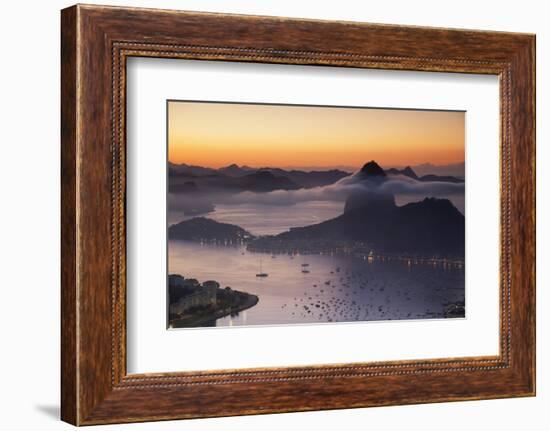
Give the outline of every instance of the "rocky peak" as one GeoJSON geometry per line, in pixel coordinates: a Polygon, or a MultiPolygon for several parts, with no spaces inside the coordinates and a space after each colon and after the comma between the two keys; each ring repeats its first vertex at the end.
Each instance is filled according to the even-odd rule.
{"type": "Polygon", "coordinates": [[[417,179],[418,177],[414,171],[410,166],[406,166],[401,172],[402,174],[411,178],[417,179]]]}
{"type": "Polygon", "coordinates": [[[373,160],[371,160],[371,161],[367,163],[362,167],[360,171],[363,175],[367,176],[371,176],[386,177],[386,174],[382,168],[373,160]]]}

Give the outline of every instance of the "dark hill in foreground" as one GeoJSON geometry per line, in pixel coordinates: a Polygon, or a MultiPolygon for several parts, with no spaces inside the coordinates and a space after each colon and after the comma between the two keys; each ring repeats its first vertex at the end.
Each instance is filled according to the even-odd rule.
{"type": "Polygon", "coordinates": [[[398,208],[389,197],[373,197],[372,203],[354,206],[348,202],[346,212],[336,218],[314,225],[293,229],[275,236],[257,239],[263,249],[269,248],[269,242],[281,249],[281,243],[288,242],[295,244],[299,241],[307,242],[322,239],[328,243],[335,241],[366,242],[373,251],[412,255],[460,257],[464,255],[465,236],[464,231],[464,216],[446,199],[427,198],[422,201],[408,204],[398,208]]]}
{"type": "Polygon", "coordinates": [[[255,237],[244,229],[238,226],[226,223],[221,223],[214,220],[203,217],[196,217],[170,226],[168,230],[168,235],[170,239],[194,241],[211,241],[230,242],[249,241],[255,237]]]}

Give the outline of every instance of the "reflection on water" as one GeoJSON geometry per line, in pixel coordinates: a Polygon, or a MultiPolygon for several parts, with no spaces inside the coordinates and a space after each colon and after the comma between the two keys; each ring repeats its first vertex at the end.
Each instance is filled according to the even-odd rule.
{"type": "Polygon", "coordinates": [[[205,245],[184,241],[169,241],[169,272],[204,281],[215,280],[223,287],[229,286],[233,289],[259,295],[259,304],[235,316],[218,319],[215,325],[220,326],[253,325],[270,325],[300,323],[439,318],[444,316],[445,309],[448,304],[464,300],[464,268],[445,264],[417,264],[398,261],[372,261],[346,256],[302,255],[273,255],[247,252],[245,248],[205,245]],[[269,277],[257,278],[261,260],[262,272],[268,273],[269,277]]]}

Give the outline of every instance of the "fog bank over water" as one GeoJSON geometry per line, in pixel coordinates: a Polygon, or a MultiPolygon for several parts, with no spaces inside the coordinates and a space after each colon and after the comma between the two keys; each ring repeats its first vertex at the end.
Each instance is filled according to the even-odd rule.
{"type": "MultiPolygon", "coordinates": [[[[350,193],[356,190],[364,189],[366,186],[358,184],[341,184],[337,183],[329,186],[295,190],[277,190],[263,193],[249,192],[242,192],[234,195],[226,194],[212,196],[215,203],[234,204],[292,205],[303,202],[322,201],[345,202],[350,193]]],[[[389,180],[380,186],[381,190],[395,194],[396,198],[401,197],[407,201],[406,196],[418,198],[415,200],[421,200],[426,197],[448,198],[462,213],[464,209],[460,202],[463,201],[464,189],[464,183],[457,183],[436,182],[424,183],[410,179],[404,180],[389,180]]]]}

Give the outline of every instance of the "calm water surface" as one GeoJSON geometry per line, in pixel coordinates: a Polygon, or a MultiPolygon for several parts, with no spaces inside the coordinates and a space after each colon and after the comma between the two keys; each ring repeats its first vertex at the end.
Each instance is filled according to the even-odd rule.
{"type": "MultiPolygon", "coordinates": [[[[415,264],[393,261],[367,260],[346,256],[310,255],[304,256],[274,255],[248,252],[245,248],[219,246],[172,240],[169,244],[169,273],[197,279],[201,282],[214,279],[223,287],[229,286],[234,289],[254,294],[260,298],[257,305],[234,316],[217,319],[216,326],[249,325],[271,325],[297,323],[360,321],[368,320],[441,318],[446,306],[450,302],[464,301],[464,269],[447,265],[415,264]],[[255,274],[260,272],[260,263],[263,272],[269,273],[269,277],[259,278],[255,274]]],[[[256,235],[276,234],[287,230],[291,227],[306,226],[336,217],[343,212],[344,202],[324,201],[312,201],[288,205],[248,204],[217,204],[214,212],[204,215],[217,221],[238,225],[256,235]]],[[[174,211],[169,211],[169,224],[190,218],[174,211]]],[[[403,205],[407,200],[398,200],[398,204],[403,205]]]]}
{"type": "Polygon", "coordinates": [[[223,287],[229,286],[234,289],[258,295],[260,301],[257,305],[234,316],[217,319],[216,326],[251,325],[272,325],[298,323],[363,321],[398,319],[412,319],[441,318],[448,302],[464,301],[464,270],[449,265],[415,264],[393,261],[370,261],[346,256],[302,255],[289,256],[285,254],[273,256],[263,253],[248,252],[244,248],[207,245],[184,241],[169,241],[169,272],[204,281],[215,280],[223,287]],[[260,271],[260,265],[269,276],[264,278],[255,277],[260,271]],[[310,273],[301,273],[306,268],[310,273]]]}
{"type": "MultiPolygon", "coordinates": [[[[314,224],[337,217],[343,213],[345,203],[336,201],[309,201],[288,205],[258,204],[216,204],[215,211],[201,215],[223,223],[233,224],[243,228],[255,235],[274,235],[285,231],[292,227],[301,227],[314,224]]],[[[196,217],[194,216],[185,216],[182,211],[170,210],[168,214],[168,225],[196,217]]],[[[420,196],[404,196],[396,195],[396,202],[399,206],[424,199],[420,196]]],[[[449,196],[454,205],[464,214],[464,198],[459,196],[449,196]]]]}
{"type": "MultiPolygon", "coordinates": [[[[311,201],[288,205],[250,204],[216,204],[215,211],[202,216],[224,223],[234,224],[243,228],[255,235],[274,235],[287,230],[291,227],[300,227],[318,223],[338,216],[343,213],[344,203],[331,201],[311,201]]],[[[195,216],[185,216],[180,212],[170,210],[169,214],[168,225],[192,218],[195,216]]]]}

